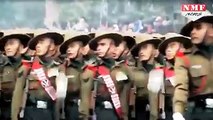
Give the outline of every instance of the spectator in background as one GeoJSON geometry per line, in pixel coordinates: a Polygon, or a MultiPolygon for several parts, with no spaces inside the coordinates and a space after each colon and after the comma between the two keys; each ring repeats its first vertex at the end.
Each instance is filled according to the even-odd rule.
{"type": "Polygon", "coordinates": [[[88,32],[89,31],[88,28],[89,26],[84,17],[81,17],[77,23],[78,24],[75,24],[72,28],[73,30],[80,31],[88,32]]]}
{"type": "Polygon", "coordinates": [[[163,23],[162,23],[165,29],[164,33],[165,31],[165,33],[170,32],[174,31],[173,30],[172,25],[172,23],[168,16],[167,15],[163,21],[163,23]]]}
{"type": "Polygon", "coordinates": [[[135,32],[139,32],[143,30],[144,28],[142,20],[137,20],[134,25],[134,30],[135,32]]]}
{"type": "Polygon", "coordinates": [[[124,32],[126,32],[128,28],[128,25],[124,24],[121,26],[121,31],[124,32]]]}
{"type": "Polygon", "coordinates": [[[133,32],[134,30],[134,23],[129,23],[127,30],[129,32],[133,32]]]}
{"type": "Polygon", "coordinates": [[[114,32],[115,31],[118,32],[119,31],[119,27],[118,24],[113,24],[112,28],[114,32]]]}
{"type": "Polygon", "coordinates": [[[160,16],[156,17],[156,18],[153,24],[154,24],[155,32],[158,33],[163,34],[164,30],[163,29],[163,18],[160,16]]]}

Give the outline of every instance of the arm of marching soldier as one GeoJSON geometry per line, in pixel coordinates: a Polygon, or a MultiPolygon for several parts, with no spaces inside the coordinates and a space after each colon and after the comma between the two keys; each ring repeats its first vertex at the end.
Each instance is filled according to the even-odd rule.
{"type": "Polygon", "coordinates": [[[186,66],[184,60],[178,57],[177,57],[175,61],[175,67],[174,65],[175,75],[175,87],[173,101],[173,109],[174,113],[179,113],[183,115],[184,112],[186,107],[188,96],[188,83],[189,85],[188,71],[186,66]]]}
{"type": "Polygon", "coordinates": [[[23,66],[21,66],[18,71],[17,76],[15,87],[13,94],[11,106],[11,116],[12,120],[17,120],[18,118],[18,117],[21,107],[23,99],[24,88],[26,81],[26,76],[28,75],[29,71],[29,69],[28,69],[23,66]]]}
{"type": "Polygon", "coordinates": [[[125,69],[126,69],[125,67],[121,67],[119,70],[117,69],[111,71],[111,75],[112,79],[117,81],[116,84],[117,82],[116,86],[117,85],[116,87],[119,94],[120,102],[121,102],[122,114],[122,119],[124,120],[128,120],[129,103],[129,97],[131,85],[131,81],[129,81],[128,75],[125,69]]]}
{"type": "Polygon", "coordinates": [[[89,112],[91,101],[90,103],[91,99],[91,94],[93,83],[93,79],[95,74],[94,71],[87,69],[85,69],[81,75],[81,82],[80,95],[81,101],[79,107],[79,111],[80,115],[79,117],[84,120],[88,120],[89,116],[89,112]]]}
{"type": "MultiPolygon", "coordinates": [[[[137,95],[139,94],[143,96],[144,95],[147,94],[148,74],[145,72],[145,69],[141,67],[133,67],[133,66],[129,66],[127,72],[128,72],[128,76],[130,80],[132,80],[133,86],[135,86],[135,88],[132,89],[133,91],[132,92],[133,94],[130,95],[131,98],[130,99],[131,104],[133,106],[134,109],[134,106],[135,106],[135,98],[136,98],[135,92],[137,95]],[[140,92],[137,91],[137,90],[140,90],[140,92]],[[137,90],[134,90],[134,89],[137,89],[137,90]],[[136,91],[137,91],[137,94],[136,91]],[[142,95],[143,94],[143,95],[142,95]]],[[[133,113],[134,113],[134,112],[133,113]]]]}

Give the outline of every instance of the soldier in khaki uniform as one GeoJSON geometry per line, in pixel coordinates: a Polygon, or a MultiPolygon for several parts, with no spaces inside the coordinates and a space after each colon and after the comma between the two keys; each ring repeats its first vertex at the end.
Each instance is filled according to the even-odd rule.
{"type": "Polygon", "coordinates": [[[134,67],[133,69],[125,69],[119,70],[116,65],[115,67],[115,62],[112,58],[112,53],[121,42],[123,38],[120,34],[114,33],[102,32],[100,33],[96,33],[96,37],[89,43],[90,49],[94,50],[97,54],[99,58],[98,65],[90,67],[88,67],[87,71],[93,71],[96,80],[94,80],[94,89],[96,98],[95,101],[95,110],[96,116],[95,118],[99,120],[105,120],[109,119],[116,120],[124,119],[120,97],[121,95],[121,91],[119,91],[119,82],[129,79],[127,77],[128,75],[130,79],[137,79],[143,78],[138,72],[137,77],[132,74],[131,71],[134,71],[134,67]]]}
{"type": "MultiPolygon", "coordinates": [[[[123,37],[123,41],[119,44],[113,52],[113,56],[112,56],[115,61],[115,65],[117,70],[123,71],[126,67],[133,66],[134,68],[135,64],[133,61],[129,61],[131,60],[131,55],[130,50],[135,44],[136,43],[134,38],[133,37],[133,36],[125,34],[123,37]]],[[[121,99],[122,109],[124,117],[124,120],[128,120],[129,107],[130,101],[128,100],[133,99],[129,97],[135,97],[133,96],[129,96],[131,91],[130,92],[132,84],[133,86],[133,81],[128,78],[123,81],[118,82],[119,90],[120,92],[121,90],[121,96],[120,94],[121,99]]]]}
{"type": "Polygon", "coordinates": [[[85,64],[83,59],[83,55],[82,53],[84,48],[87,44],[88,42],[91,38],[87,35],[80,33],[73,32],[71,33],[65,34],[65,39],[66,41],[61,45],[60,49],[60,53],[62,54],[66,54],[67,61],[64,62],[68,62],[63,65],[63,67],[62,71],[64,72],[68,79],[67,85],[67,89],[65,101],[65,112],[66,120],[77,120],[81,118],[81,119],[88,120],[89,116],[89,110],[85,103],[89,102],[84,100],[89,99],[84,97],[90,97],[91,96],[86,96],[84,95],[88,92],[89,94],[92,89],[92,87],[91,89],[86,91],[84,90],[87,85],[88,84],[92,85],[92,81],[93,77],[90,78],[90,80],[86,80],[82,79],[82,74],[84,70],[85,64]]]}
{"type": "Polygon", "coordinates": [[[29,43],[29,48],[36,51],[36,55],[33,61],[30,65],[24,67],[18,71],[18,76],[13,96],[12,103],[12,120],[16,120],[19,113],[20,107],[26,107],[20,109],[24,109],[24,115],[20,114],[23,119],[25,120],[29,120],[33,119],[38,120],[54,120],[56,114],[55,111],[56,89],[56,78],[58,75],[58,65],[54,60],[53,62],[52,56],[55,52],[55,48],[61,44],[64,40],[63,36],[61,34],[54,32],[45,31],[41,31],[32,39],[29,43]],[[22,97],[23,95],[27,94],[26,98],[22,97]],[[22,106],[22,105],[26,101],[26,105],[22,106]]]}
{"type": "MultiPolygon", "coordinates": [[[[156,38],[148,34],[140,34],[135,36],[135,38],[138,43],[132,50],[132,52],[133,56],[138,57],[138,67],[145,68],[145,71],[147,75],[154,69],[164,67],[156,60],[156,56],[158,56],[158,52],[157,49],[158,45],[161,41],[160,39],[156,38]]],[[[158,101],[157,102],[158,94],[159,90],[160,92],[160,84],[158,83],[154,83],[157,81],[151,82],[153,81],[148,81],[148,83],[146,84],[149,90],[149,92],[145,88],[137,90],[136,105],[136,119],[146,119],[155,120],[159,118],[158,101]],[[150,117],[149,119],[148,109],[147,111],[148,102],[150,105],[150,117]],[[151,87],[149,89],[149,86],[153,86],[151,87]],[[139,101],[143,101],[142,103],[139,101]]]]}
{"type": "MultiPolygon", "coordinates": [[[[180,55],[176,57],[175,64],[175,78],[176,84],[174,93],[173,104],[174,110],[173,119],[176,120],[184,120],[184,113],[187,107],[187,120],[196,120],[194,119],[203,120],[209,120],[213,119],[212,112],[213,112],[212,105],[212,98],[213,88],[212,90],[213,81],[212,83],[213,78],[212,74],[213,68],[213,59],[212,55],[213,51],[211,50],[209,45],[205,44],[205,41],[201,41],[203,42],[193,47],[193,49],[188,53],[183,54],[185,55],[180,55]]],[[[203,17],[197,20],[197,21],[201,21],[204,23],[209,23],[209,19],[213,17],[211,16],[207,16],[209,17],[203,17]]]]}
{"type": "Polygon", "coordinates": [[[118,120],[121,114],[121,105],[119,97],[116,102],[116,103],[118,106],[119,107],[115,109],[116,105],[112,102],[116,100],[114,98],[113,101],[111,96],[114,95],[109,90],[108,87],[115,86],[114,87],[115,89],[113,90],[115,95],[116,95],[116,99],[118,97],[117,88],[115,79],[112,79],[111,73],[111,69],[112,69],[115,63],[115,62],[112,58],[111,60],[112,53],[115,49],[115,46],[117,46],[121,43],[122,39],[122,37],[120,34],[114,33],[100,32],[102,33],[97,33],[96,32],[95,37],[89,44],[90,49],[94,50],[97,54],[97,55],[100,59],[100,60],[97,66],[95,66],[97,69],[97,73],[96,71],[92,71],[94,72],[94,77],[96,78],[101,77],[102,73],[103,75],[102,70],[104,73],[109,75],[109,79],[108,79],[111,84],[111,86],[107,85],[109,86],[107,87],[106,82],[103,78],[97,79],[97,81],[94,81],[94,91],[96,94],[95,103],[94,107],[96,116],[95,116],[97,120],[108,120],[106,119],[118,120]],[[115,110],[119,109],[118,110],[118,111],[115,110]]]}
{"type": "Polygon", "coordinates": [[[15,89],[16,77],[17,73],[16,71],[21,67],[22,63],[22,50],[26,47],[28,42],[30,39],[30,37],[25,34],[20,33],[13,31],[15,32],[5,33],[5,36],[1,38],[0,42],[1,44],[0,45],[1,51],[5,52],[6,57],[2,57],[1,60],[2,61],[0,70],[1,74],[0,78],[1,90],[1,113],[0,119],[5,120],[10,120],[11,118],[11,104],[13,93],[14,87],[15,89]]]}
{"type": "Polygon", "coordinates": [[[173,120],[172,115],[173,114],[172,111],[173,111],[172,106],[172,99],[174,90],[175,82],[175,78],[174,80],[175,75],[174,72],[174,68],[175,58],[176,54],[179,54],[179,52],[182,52],[191,47],[192,47],[192,44],[190,39],[186,37],[176,33],[168,33],[165,35],[165,39],[159,46],[159,52],[166,58],[164,70],[164,84],[165,90],[163,93],[161,90],[161,94],[165,99],[164,104],[165,102],[164,108],[166,116],[166,120],[173,120]]]}

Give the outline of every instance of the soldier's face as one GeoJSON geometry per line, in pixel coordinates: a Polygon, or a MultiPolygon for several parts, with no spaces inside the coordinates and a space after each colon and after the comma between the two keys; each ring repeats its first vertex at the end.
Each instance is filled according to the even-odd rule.
{"type": "Polygon", "coordinates": [[[174,59],[174,58],[176,54],[180,48],[181,44],[178,42],[172,42],[168,44],[166,49],[165,52],[165,57],[169,60],[174,59]]]}
{"type": "Polygon", "coordinates": [[[67,58],[72,59],[74,59],[78,57],[78,54],[80,54],[82,46],[81,42],[72,42],[71,45],[70,43],[66,52],[67,54],[67,58]]]}
{"type": "Polygon", "coordinates": [[[141,61],[147,61],[151,59],[151,58],[155,56],[156,50],[153,44],[146,44],[142,45],[140,49],[138,54],[140,62],[141,61]]]}
{"type": "Polygon", "coordinates": [[[120,45],[119,43],[119,46],[116,47],[112,54],[112,58],[114,59],[118,59],[121,55],[124,56],[128,54],[126,53],[128,53],[126,49],[127,47],[126,46],[126,42],[123,41],[120,45]]]}
{"type": "Polygon", "coordinates": [[[9,57],[14,56],[16,55],[20,53],[18,52],[20,52],[23,47],[20,42],[20,40],[18,39],[9,39],[6,43],[4,48],[5,50],[6,56],[11,56],[9,57]],[[22,48],[20,47],[22,46],[22,48]]]}
{"type": "Polygon", "coordinates": [[[84,48],[82,52],[83,55],[87,55],[89,53],[90,49],[88,43],[84,48]]]}
{"type": "Polygon", "coordinates": [[[53,44],[54,44],[52,40],[53,39],[47,38],[43,38],[39,40],[36,46],[36,55],[38,56],[42,56],[47,54],[49,49],[50,49],[52,43],[53,44]]]}
{"type": "Polygon", "coordinates": [[[111,57],[114,50],[115,50],[115,46],[112,40],[110,39],[104,39],[100,40],[97,44],[98,44],[96,54],[97,52],[98,57],[111,57]]]}
{"type": "Polygon", "coordinates": [[[204,23],[195,23],[191,32],[190,36],[193,44],[198,44],[202,43],[206,34],[206,32],[208,28],[208,24],[204,23]]]}
{"type": "Polygon", "coordinates": [[[209,26],[206,33],[205,39],[205,43],[208,45],[213,45],[213,24],[209,24],[209,26]]]}

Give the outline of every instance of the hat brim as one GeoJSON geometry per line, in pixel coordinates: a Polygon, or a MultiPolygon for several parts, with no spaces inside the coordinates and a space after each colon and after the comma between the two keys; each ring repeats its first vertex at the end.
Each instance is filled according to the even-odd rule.
{"type": "Polygon", "coordinates": [[[213,16],[205,16],[203,17],[202,17],[199,19],[195,21],[192,21],[188,23],[181,29],[180,34],[186,36],[190,37],[190,34],[193,29],[194,24],[197,23],[208,23],[213,24],[213,16]]]}
{"type": "Polygon", "coordinates": [[[3,37],[4,33],[2,32],[0,32],[0,38],[3,37]]]}
{"type": "Polygon", "coordinates": [[[55,45],[59,45],[63,43],[64,39],[62,35],[58,33],[54,32],[49,32],[47,33],[41,34],[33,38],[29,41],[29,45],[28,45],[31,50],[35,50],[35,48],[39,40],[46,37],[49,38],[51,38],[54,42],[55,45]]]}
{"type": "Polygon", "coordinates": [[[128,48],[130,49],[136,44],[136,40],[132,37],[128,36],[124,36],[124,39],[123,39],[126,43],[128,48]]]}
{"type": "Polygon", "coordinates": [[[188,48],[192,47],[193,44],[192,43],[190,39],[185,37],[173,37],[171,38],[170,38],[166,40],[163,41],[159,46],[159,52],[164,55],[165,55],[165,51],[168,44],[172,42],[179,42],[183,44],[184,48],[188,49],[188,48]]]}
{"type": "Polygon", "coordinates": [[[188,23],[183,27],[182,28],[180,32],[180,34],[185,36],[190,37],[191,32],[193,28],[194,21],[192,21],[188,23]]]}
{"type": "Polygon", "coordinates": [[[115,46],[117,46],[122,42],[123,38],[122,36],[116,33],[107,33],[109,34],[104,34],[100,36],[96,37],[89,42],[89,46],[91,50],[92,49],[94,51],[96,51],[98,44],[99,41],[105,38],[109,38],[113,40],[115,44],[115,46]]]}
{"type": "Polygon", "coordinates": [[[24,48],[27,47],[28,43],[30,40],[30,36],[29,36],[25,34],[10,34],[12,35],[7,35],[1,38],[0,43],[0,50],[3,51],[4,51],[4,47],[6,43],[9,39],[15,39],[13,38],[18,39],[19,39],[24,48]]]}
{"type": "Polygon", "coordinates": [[[72,42],[76,42],[77,41],[82,42],[83,46],[86,46],[89,41],[91,38],[87,35],[78,35],[80,36],[76,36],[65,41],[60,47],[60,53],[62,54],[66,54],[66,52],[68,48],[68,47],[72,42]]]}
{"type": "Polygon", "coordinates": [[[197,22],[201,22],[213,24],[213,16],[206,16],[202,17],[195,21],[197,22]]]}
{"type": "Polygon", "coordinates": [[[95,33],[90,33],[87,35],[89,35],[91,39],[95,38],[95,33]]]}
{"type": "Polygon", "coordinates": [[[142,46],[146,44],[153,44],[155,48],[158,48],[158,46],[161,42],[161,40],[157,39],[150,39],[152,40],[148,40],[140,43],[134,46],[132,50],[131,49],[131,54],[135,57],[139,56],[138,55],[138,53],[141,47],[142,46]]]}

